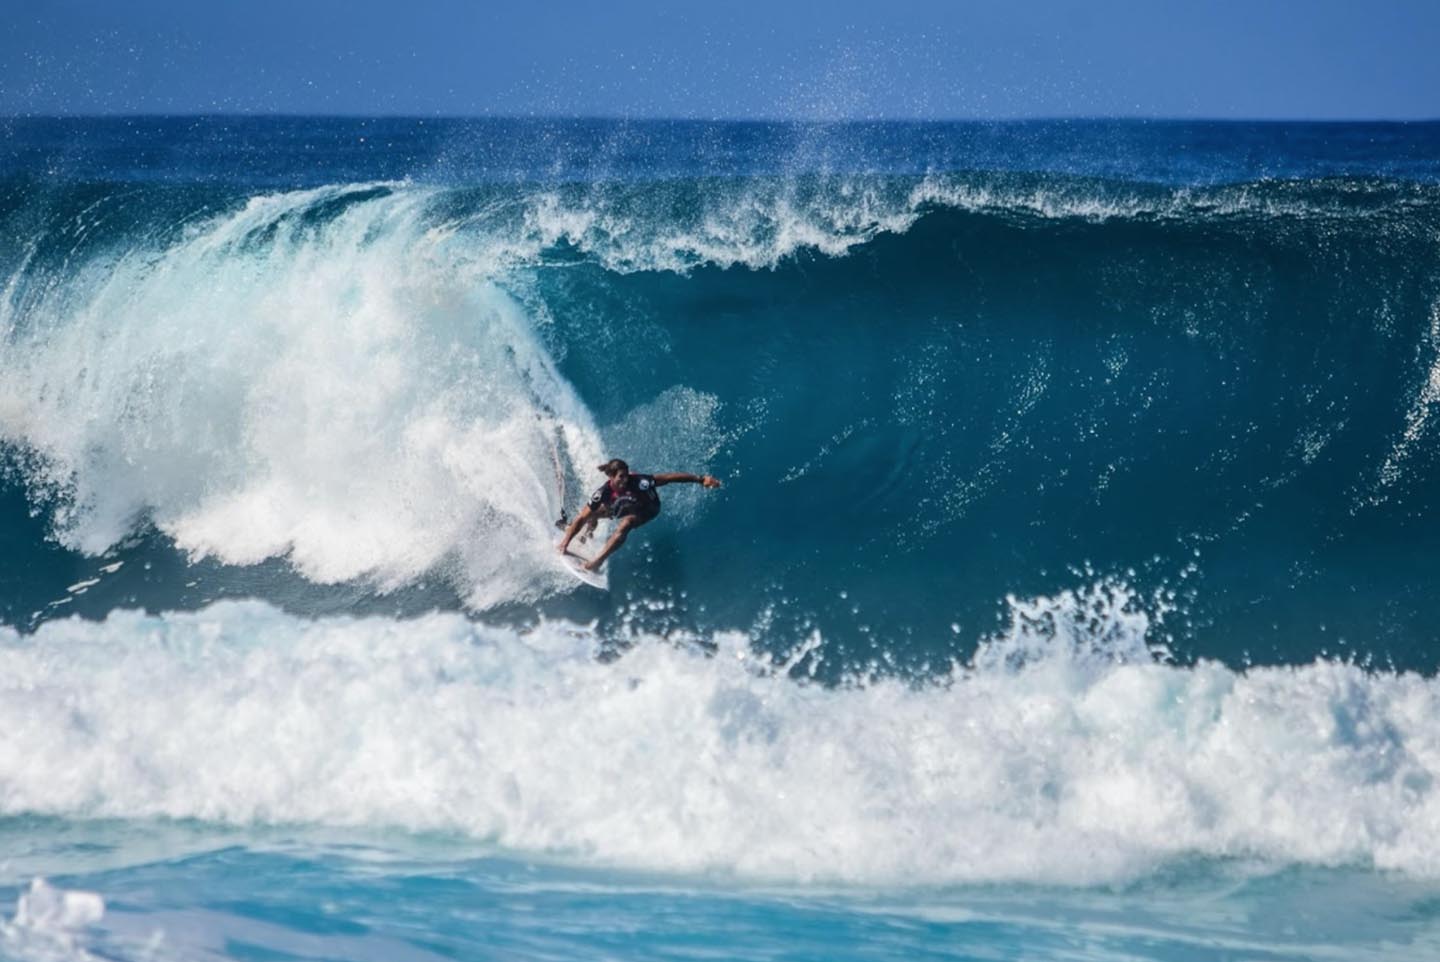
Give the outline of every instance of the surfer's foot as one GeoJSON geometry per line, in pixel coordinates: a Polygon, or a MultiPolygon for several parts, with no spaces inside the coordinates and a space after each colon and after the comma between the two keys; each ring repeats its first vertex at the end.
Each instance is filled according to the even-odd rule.
{"type": "Polygon", "coordinates": [[[598,561],[592,561],[587,563],[582,566],[584,570],[591,572],[595,572],[599,569],[601,562],[597,560],[598,561]]]}

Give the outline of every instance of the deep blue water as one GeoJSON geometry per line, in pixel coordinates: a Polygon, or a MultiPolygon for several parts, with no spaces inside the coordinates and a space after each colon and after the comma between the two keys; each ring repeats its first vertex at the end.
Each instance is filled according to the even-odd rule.
{"type": "Polygon", "coordinates": [[[0,120],[0,744],[0,929],[0,955],[122,958],[439,957],[1215,958],[1436,958],[1440,594],[1433,585],[1440,402],[1440,124],[1068,122],[825,125],[289,118],[34,119],[0,120]],[[725,488],[666,487],[664,511],[610,562],[608,592],[579,587],[555,561],[555,518],[577,509],[613,455],[640,470],[714,472],[725,488]],[[37,878],[105,900],[66,902],[37,878]]]}

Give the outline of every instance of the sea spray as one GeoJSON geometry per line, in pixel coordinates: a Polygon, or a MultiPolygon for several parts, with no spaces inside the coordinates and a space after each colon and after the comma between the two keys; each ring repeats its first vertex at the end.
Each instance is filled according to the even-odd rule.
{"type": "Polygon", "coordinates": [[[556,473],[573,475],[599,459],[599,440],[588,413],[550,361],[519,307],[485,279],[472,280],[417,223],[426,198],[358,186],[262,197],[192,229],[183,242],[160,250],[138,249],[87,264],[49,299],[27,304],[25,323],[8,344],[0,432],[36,456],[28,479],[34,492],[60,492],[56,531],[63,542],[87,553],[101,553],[147,519],[191,556],[247,565],[283,554],[305,577],[324,583],[367,578],[384,591],[454,561],[456,588],[476,606],[532,595],[560,583],[559,574],[547,575],[546,533],[560,509],[556,473]]]}
{"type": "Polygon", "coordinates": [[[831,687],[792,677],[739,633],[720,633],[696,645],[639,636],[620,659],[596,661],[597,638],[581,627],[552,622],[518,633],[440,613],[416,620],[292,618],[260,603],[223,603],[193,614],[113,613],[105,622],[50,621],[29,640],[8,632],[0,652],[0,721],[9,736],[0,748],[0,798],[4,811],[83,817],[192,818],[238,824],[314,823],[462,833],[506,848],[631,868],[878,885],[1016,881],[1065,885],[1131,880],[1178,858],[1252,858],[1276,865],[1368,865],[1431,878],[1440,868],[1437,837],[1440,684],[1326,660],[1297,667],[1236,671],[1212,662],[1176,667],[1144,655],[1148,621],[1122,589],[1100,587],[1027,603],[1014,631],[987,641],[980,659],[924,681],[876,676],[831,687]],[[1037,630],[1037,606],[1054,615],[1037,630]]]}

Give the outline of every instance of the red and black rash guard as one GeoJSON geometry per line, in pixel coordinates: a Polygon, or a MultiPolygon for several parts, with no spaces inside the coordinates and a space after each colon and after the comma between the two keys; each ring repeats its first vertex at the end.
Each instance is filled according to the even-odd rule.
{"type": "Polygon", "coordinates": [[[658,514],[660,510],[660,500],[654,476],[631,473],[622,491],[617,492],[608,481],[595,491],[589,502],[591,508],[618,519],[626,516],[635,515],[648,519],[658,514]]]}

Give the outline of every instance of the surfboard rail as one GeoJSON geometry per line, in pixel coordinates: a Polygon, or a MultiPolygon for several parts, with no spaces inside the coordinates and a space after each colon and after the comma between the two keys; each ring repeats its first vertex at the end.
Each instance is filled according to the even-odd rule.
{"type": "Polygon", "coordinates": [[[592,560],[593,555],[582,552],[573,542],[561,557],[561,561],[565,569],[582,583],[601,590],[608,590],[608,578],[602,573],[588,570],[583,566],[592,560]]]}

